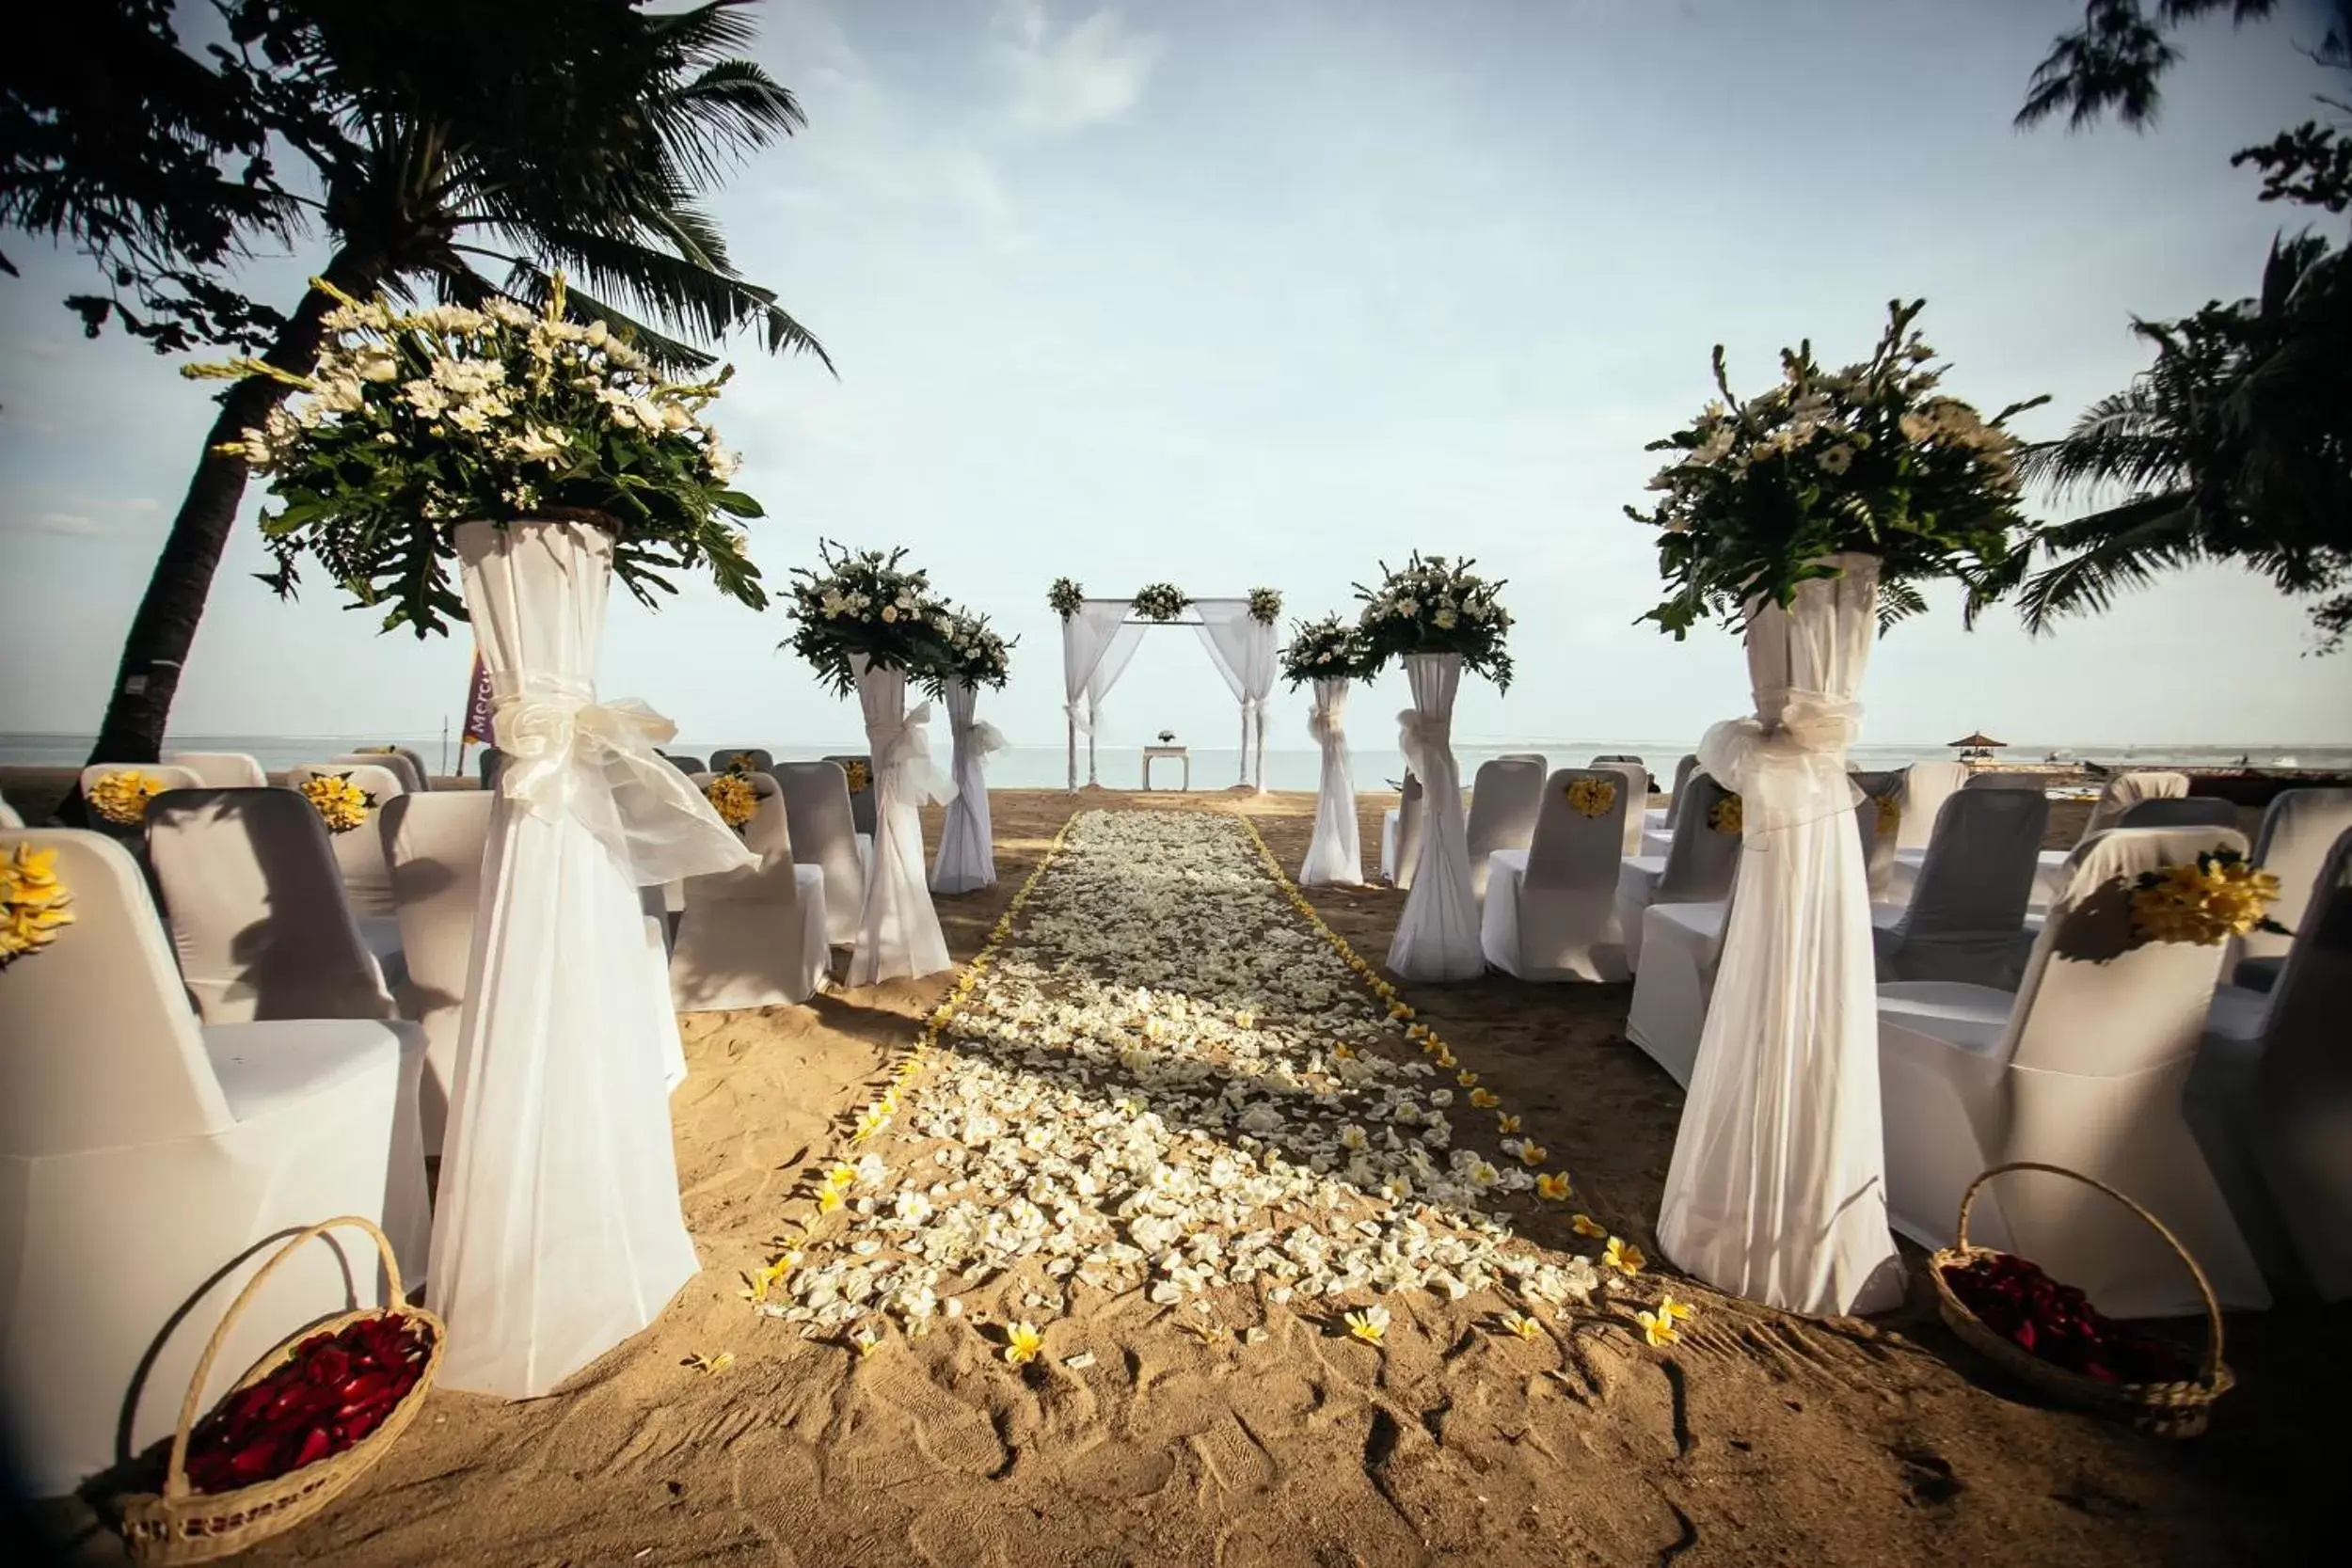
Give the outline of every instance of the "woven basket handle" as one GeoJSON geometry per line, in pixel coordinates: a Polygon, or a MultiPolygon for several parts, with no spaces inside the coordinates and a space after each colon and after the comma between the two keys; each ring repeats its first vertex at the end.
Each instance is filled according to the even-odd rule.
{"type": "Polygon", "coordinates": [[[1967,1234],[1970,1213],[1979,1189],[1994,1177],[2012,1171],[2039,1171],[2069,1178],[2097,1190],[2129,1210],[2150,1227],[2177,1255],[2187,1269],[2204,1303],[2210,1339],[2200,1380],[2217,1394],[2223,1357],[2224,1331],[2221,1310],[2207,1277],[2191,1254],[2162,1222],[2134,1199],[2095,1178],[2058,1165],[2020,1160],[1987,1168],[1969,1184],[1960,1205],[1953,1246],[1963,1253],[1969,1248],[1967,1234]]]}
{"type": "Polygon", "coordinates": [[[350,1227],[364,1230],[374,1242],[386,1274],[389,1299],[395,1304],[405,1298],[396,1256],[386,1235],[374,1222],[359,1215],[345,1215],[310,1226],[290,1239],[251,1276],[215,1328],[191,1378],[183,1404],[169,1452],[163,1495],[174,1500],[187,1497],[191,1490],[185,1472],[186,1450],[198,1418],[200,1397],[212,1369],[231,1327],[267,1279],[295,1250],[332,1228],[350,1227]]]}

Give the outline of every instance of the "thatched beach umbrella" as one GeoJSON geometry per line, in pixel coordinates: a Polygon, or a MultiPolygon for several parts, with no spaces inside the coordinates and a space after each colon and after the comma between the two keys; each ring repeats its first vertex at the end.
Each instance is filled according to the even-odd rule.
{"type": "Polygon", "coordinates": [[[1979,731],[1970,736],[1947,744],[1955,748],[1972,750],[2002,749],[2007,744],[1992,738],[1979,731]]]}

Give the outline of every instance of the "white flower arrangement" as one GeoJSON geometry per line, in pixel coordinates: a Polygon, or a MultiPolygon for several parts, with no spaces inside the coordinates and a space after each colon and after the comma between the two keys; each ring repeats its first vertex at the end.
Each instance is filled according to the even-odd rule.
{"type": "Polygon", "coordinates": [[[947,639],[952,675],[974,686],[1003,689],[1009,678],[1009,653],[1016,639],[1009,642],[992,628],[985,615],[959,610],[951,613],[947,639]]]}
{"type": "Polygon", "coordinates": [[[1048,605],[1061,620],[1067,621],[1078,613],[1084,603],[1083,588],[1074,580],[1065,576],[1055,579],[1048,592],[1048,605]]]}
{"type": "Polygon", "coordinates": [[[927,572],[899,566],[907,552],[851,551],[830,541],[819,541],[820,568],[794,567],[789,613],[796,628],[785,644],[809,662],[832,689],[845,695],[855,686],[850,656],[863,655],[873,668],[904,671],[913,682],[936,694],[958,668],[952,641],[958,617],[954,608],[931,593],[927,572]]]}
{"type": "Polygon", "coordinates": [[[1173,583],[1158,582],[1147,585],[1136,593],[1132,602],[1133,612],[1157,623],[1164,623],[1176,620],[1193,601],[1173,583]]]}
{"type": "Polygon", "coordinates": [[[1312,622],[1298,623],[1296,633],[1281,653],[1281,670],[1290,686],[1295,687],[1318,679],[1347,678],[1359,673],[1363,660],[1363,645],[1360,628],[1333,613],[1312,622]]]}
{"type": "Polygon", "coordinates": [[[1391,571],[1382,562],[1383,580],[1376,590],[1356,585],[1357,597],[1365,604],[1358,621],[1363,647],[1362,674],[1375,674],[1392,661],[1416,653],[1453,653],[1461,655],[1465,670],[1491,678],[1506,691],[1514,671],[1504,641],[1513,619],[1496,597],[1504,581],[1489,580],[1470,571],[1473,561],[1414,553],[1405,567],[1391,571]]]}
{"type": "Polygon", "coordinates": [[[667,382],[604,321],[568,321],[560,276],[543,312],[497,297],[480,310],[449,305],[402,312],[380,299],[361,302],[313,280],[340,302],[324,319],[326,340],[313,374],[301,377],[254,360],[187,368],[186,374],[220,379],[264,373],[295,388],[296,395],[222,449],[267,478],[279,506],[261,518],[277,568],[264,578],[284,596],[294,592],[300,557],[311,554],[360,605],[389,604],[385,625],[440,631],[463,609],[449,581],[455,523],[545,518],[584,519],[615,534],[614,573],[643,601],[674,589],[666,571],[707,566],[722,593],[757,610],[767,602],[742,532],[727,519],[763,515],[755,499],[730,487],[738,464],[704,417],[732,369],[702,383],[667,382]]]}
{"type": "Polygon", "coordinates": [[[1249,612],[1253,618],[1263,625],[1271,626],[1277,623],[1281,611],[1283,598],[1278,590],[1262,587],[1250,589],[1248,596],[1249,612]]]}

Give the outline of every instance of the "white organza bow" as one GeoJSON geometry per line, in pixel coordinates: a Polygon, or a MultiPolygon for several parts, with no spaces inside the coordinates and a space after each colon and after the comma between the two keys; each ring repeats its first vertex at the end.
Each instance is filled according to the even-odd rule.
{"type": "Polygon", "coordinates": [[[1327,746],[1341,734],[1342,712],[1318,701],[1311,706],[1307,721],[1310,735],[1320,745],[1327,746]]]}
{"type": "Polygon", "coordinates": [[[576,820],[584,826],[641,887],[758,864],[760,857],[725,825],[698,788],[656,751],[676,735],[675,725],[640,700],[597,704],[591,685],[564,677],[528,673],[491,676],[496,732],[506,761],[499,775],[500,792],[548,821],[576,820]]]}
{"type": "Polygon", "coordinates": [[[1418,709],[1408,709],[1399,713],[1400,747],[1413,774],[1425,781],[1430,778],[1432,770],[1429,759],[1450,740],[1450,718],[1422,714],[1418,709]]]}
{"type": "Polygon", "coordinates": [[[1070,723],[1077,734],[1092,734],[1092,725],[1087,710],[1087,700],[1083,697],[1065,705],[1065,710],[1070,723]]]}
{"type": "Polygon", "coordinates": [[[1851,810],[1861,797],[1846,771],[1845,752],[1859,729],[1861,705],[1827,693],[1798,689],[1789,690],[1777,727],[1769,730],[1752,715],[1712,725],[1698,747],[1699,767],[1743,799],[1743,837],[1749,839],[1851,810]]]}
{"type": "Polygon", "coordinates": [[[869,725],[869,739],[874,747],[874,764],[885,775],[898,799],[918,805],[927,802],[946,803],[956,796],[955,784],[931,762],[927,725],[931,714],[931,705],[927,702],[916,706],[896,724],[869,725]]]}
{"type": "Polygon", "coordinates": [[[1009,743],[997,728],[985,721],[975,721],[968,723],[951,725],[956,741],[967,747],[975,759],[983,762],[989,756],[1007,748],[1009,743]]]}

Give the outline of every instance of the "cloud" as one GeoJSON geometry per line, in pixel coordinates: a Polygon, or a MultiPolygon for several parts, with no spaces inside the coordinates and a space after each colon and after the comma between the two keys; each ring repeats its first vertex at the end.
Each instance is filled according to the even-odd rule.
{"type": "Polygon", "coordinates": [[[1041,0],[1004,0],[995,15],[996,55],[1012,86],[1009,111],[1016,126],[1045,134],[1068,133],[1118,119],[1138,103],[1164,43],[1157,34],[1128,31],[1117,8],[1104,7],[1056,35],[1041,0]]]}
{"type": "Polygon", "coordinates": [[[29,516],[10,516],[0,524],[9,531],[40,533],[68,536],[101,536],[110,531],[107,528],[87,515],[56,512],[49,512],[29,516]]]}

